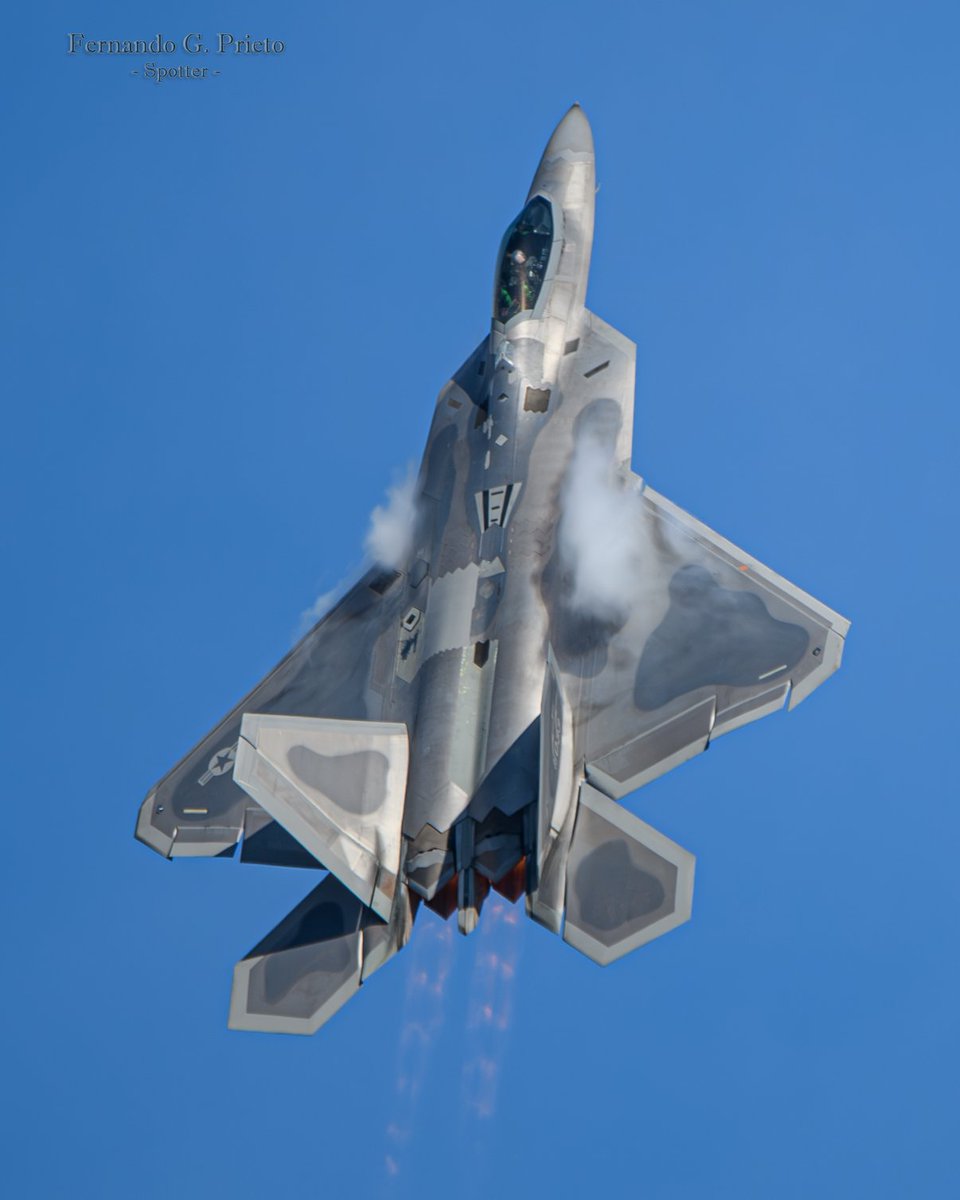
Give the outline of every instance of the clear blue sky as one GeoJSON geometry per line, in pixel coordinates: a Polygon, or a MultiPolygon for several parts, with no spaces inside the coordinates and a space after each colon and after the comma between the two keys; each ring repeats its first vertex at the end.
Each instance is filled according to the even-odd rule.
{"type": "Polygon", "coordinates": [[[955,775],[957,556],[958,7],[952,3],[765,2],[248,4],[86,2],[7,14],[3,58],[3,505],[5,940],[2,1039],[4,1190],[13,1196],[139,1197],[621,1195],[648,1197],[943,1197],[958,1193],[958,819],[955,775]],[[604,972],[512,910],[489,914],[471,940],[424,913],[412,946],[311,1041],[226,1031],[231,967],[310,887],[306,875],[224,861],[164,862],[131,838],[144,791],[289,647],[300,613],[358,563],[368,512],[423,444],[437,391],[485,332],[497,240],[521,203],[546,137],[573,99],[582,102],[595,130],[600,188],[590,307],[639,343],[634,466],[660,491],[853,620],[844,669],[797,711],[748,728],[629,800],[629,807],[699,856],[693,921],[604,972]],[[283,56],[222,60],[220,77],[155,86],[129,74],[143,59],[67,57],[68,31],[109,38],[230,31],[284,39],[283,56]]]}

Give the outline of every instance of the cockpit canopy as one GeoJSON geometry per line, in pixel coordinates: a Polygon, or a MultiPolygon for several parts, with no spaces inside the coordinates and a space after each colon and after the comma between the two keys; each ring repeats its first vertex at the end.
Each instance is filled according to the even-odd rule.
{"type": "Polygon", "coordinates": [[[506,233],[496,279],[494,303],[494,317],[501,322],[508,321],[520,312],[532,310],[535,306],[543,284],[553,239],[554,226],[551,203],[540,195],[530,201],[506,233]]]}

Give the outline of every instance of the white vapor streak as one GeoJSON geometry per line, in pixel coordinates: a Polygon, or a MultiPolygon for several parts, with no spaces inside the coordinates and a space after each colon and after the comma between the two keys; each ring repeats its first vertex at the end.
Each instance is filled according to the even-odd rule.
{"type": "MultiPolygon", "coordinates": [[[[413,545],[416,528],[417,507],[416,490],[417,477],[414,465],[410,462],[402,479],[387,489],[387,503],[375,507],[370,515],[368,528],[364,542],[364,548],[369,560],[388,569],[396,569],[405,565],[413,545]]],[[[297,633],[297,639],[302,637],[345,596],[352,586],[359,581],[364,568],[358,568],[316,599],[312,605],[301,613],[297,633]]]]}
{"type": "Polygon", "coordinates": [[[403,480],[388,489],[386,505],[377,505],[371,514],[370,525],[365,540],[365,550],[372,560],[387,569],[396,569],[404,564],[412,548],[417,515],[416,496],[416,473],[411,463],[403,480]]]}
{"type": "Polygon", "coordinates": [[[609,454],[598,440],[587,436],[577,443],[561,496],[562,516],[559,528],[560,549],[564,562],[572,571],[572,588],[569,600],[573,607],[602,618],[616,618],[623,615],[637,589],[640,576],[644,528],[642,503],[639,492],[614,471],[609,454]]]}
{"type": "Polygon", "coordinates": [[[346,593],[352,581],[342,580],[332,588],[318,596],[312,605],[301,613],[297,634],[297,639],[302,638],[321,618],[327,614],[346,593]]]}

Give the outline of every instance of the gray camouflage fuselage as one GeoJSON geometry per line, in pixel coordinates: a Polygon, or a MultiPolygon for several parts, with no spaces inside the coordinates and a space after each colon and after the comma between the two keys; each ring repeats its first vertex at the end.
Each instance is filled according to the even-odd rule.
{"type": "MultiPolygon", "coordinates": [[[[604,391],[582,386],[582,358],[575,352],[585,319],[584,302],[593,236],[595,181],[592,137],[579,108],[574,108],[549,143],[526,200],[547,199],[554,215],[548,263],[534,309],[518,312],[506,324],[494,317],[489,338],[439,397],[419,480],[423,512],[416,557],[430,564],[428,577],[410,593],[411,605],[421,604],[425,615],[413,653],[417,655],[417,714],[412,725],[411,768],[403,826],[412,843],[407,858],[408,880],[429,899],[452,866],[460,868],[460,928],[473,928],[471,862],[458,852],[452,828],[461,819],[490,825],[487,839],[506,836],[489,818],[493,810],[510,818],[538,799],[538,739],[526,735],[540,718],[549,617],[543,577],[547,551],[553,544],[564,472],[572,453],[576,418],[604,391]],[[448,857],[441,873],[433,853],[432,866],[417,870],[418,849],[437,850],[440,833],[446,836],[448,857]],[[510,755],[507,769],[496,769],[510,755]]],[[[629,459],[629,421],[623,421],[622,460],[629,459]]],[[[476,845],[475,829],[458,830],[459,842],[476,845]]],[[[495,294],[508,238],[504,236],[495,276],[495,294]]],[[[409,711],[399,710],[390,719],[409,720],[409,711]]]]}

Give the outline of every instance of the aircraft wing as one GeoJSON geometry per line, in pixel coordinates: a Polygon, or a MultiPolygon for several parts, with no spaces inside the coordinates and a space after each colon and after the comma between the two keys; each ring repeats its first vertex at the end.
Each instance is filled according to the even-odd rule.
{"type": "Polygon", "coordinates": [[[574,740],[579,761],[585,762],[588,782],[616,800],[705,749],[712,739],[777,710],[788,702],[792,709],[838,668],[849,622],[705,526],[630,474],[623,481],[636,497],[636,558],[626,576],[637,590],[618,617],[588,619],[568,608],[554,613],[552,641],[574,714],[574,740]]]}
{"type": "Polygon", "coordinates": [[[394,586],[401,574],[377,568],[367,573],[347,594],[243,700],[149,792],[140,809],[135,836],[167,857],[232,855],[240,838],[244,835],[244,860],[316,867],[320,864],[235,783],[233,769],[243,713],[369,720],[380,720],[383,705],[378,680],[385,690],[391,677],[396,640],[380,636],[399,623],[403,589],[394,586]]]}
{"type": "MultiPolygon", "coordinates": [[[[385,696],[392,684],[405,589],[396,585],[402,573],[377,567],[368,572],[344,597],[242,701],[149,792],[140,809],[135,836],[167,857],[233,855],[242,835],[242,860],[293,866],[318,867],[318,861],[233,780],[242,715],[252,714],[376,721],[384,719],[385,696]]],[[[441,391],[436,405],[442,413],[448,404],[479,403],[489,341],[485,337],[441,391]]],[[[423,471],[418,489],[425,494],[430,486],[429,471],[423,471]]]]}

